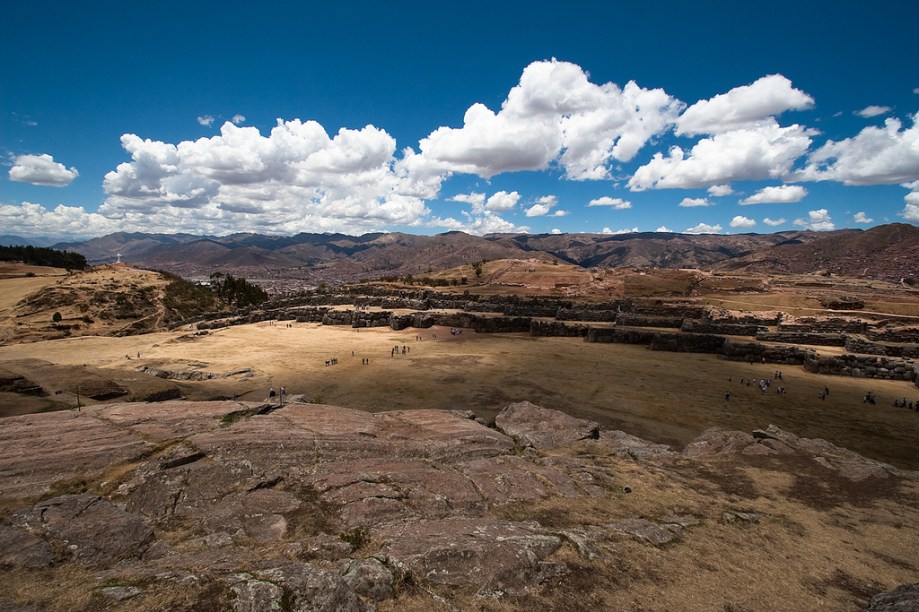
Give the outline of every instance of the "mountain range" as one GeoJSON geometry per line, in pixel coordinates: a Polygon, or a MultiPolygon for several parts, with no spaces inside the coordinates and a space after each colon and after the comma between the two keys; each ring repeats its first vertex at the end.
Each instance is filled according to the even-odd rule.
{"type": "Polygon", "coordinates": [[[611,235],[601,234],[494,234],[476,236],[454,231],[427,237],[402,233],[373,233],[360,236],[303,233],[288,237],[243,233],[220,237],[183,234],[116,233],[82,242],[60,243],[53,246],[83,254],[91,264],[113,262],[119,257],[127,263],[171,271],[187,277],[201,277],[217,270],[250,276],[289,277],[304,280],[342,282],[436,271],[485,260],[506,259],[536,259],[572,264],[587,268],[636,267],[691,268],[736,272],[776,273],[806,273],[818,271],[896,280],[915,275],[919,262],[919,227],[895,222],[866,230],[846,229],[824,232],[797,230],[766,234],[698,235],[652,232],[611,235]]]}

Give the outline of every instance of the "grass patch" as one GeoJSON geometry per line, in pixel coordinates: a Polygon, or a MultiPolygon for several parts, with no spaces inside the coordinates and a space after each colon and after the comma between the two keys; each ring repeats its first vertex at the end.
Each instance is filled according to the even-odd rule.
{"type": "Polygon", "coordinates": [[[370,540],[370,532],[366,527],[360,526],[340,533],[339,537],[342,541],[346,542],[352,546],[353,550],[357,551],[369,544],[370,540]]]}

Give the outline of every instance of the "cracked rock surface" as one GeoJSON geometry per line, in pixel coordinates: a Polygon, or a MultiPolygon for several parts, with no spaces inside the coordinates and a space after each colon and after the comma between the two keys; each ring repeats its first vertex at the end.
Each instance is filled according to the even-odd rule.
{"type": "Polygon", "coordinates": [[[878,483],[908,475],[820,440],[801,439],[774,426],[748,434],[711,429],[682,452],[526,402],[508,405],[490,429],[469,413],[435,410],[371,413],[333,406],[295,403],[279,408],[256,403],[166,401],[98,406],[79,413],[36,414],[5,419],[0,434],[0,489],[7,512],[0,516],[0,565],[21,572],[88,572],[68,596],[0,595],[0,609],[77,607],[90,600],[125,609],[155,609],[166,601],[175,607],[245,610],[365,610],[398,608],[406,598],[450,607],[452,602],[492,601],[557,603],[585,586],[573,586],[584,572],[619,567],[623,546],[665,551],[687,545],[701,529],[768,529],[776,510],[750,510],[736,498],[714,496],[693,477],[699,461],[737,457],[761,460],[789,456],[851,482],[878,483]],[[680,489],[666,507],[656,512],[647,492],[680,489]]]}

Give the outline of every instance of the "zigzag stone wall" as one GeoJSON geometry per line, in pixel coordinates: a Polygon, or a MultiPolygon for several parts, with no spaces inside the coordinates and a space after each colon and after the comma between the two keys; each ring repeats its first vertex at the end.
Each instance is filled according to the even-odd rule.
{"type": "Polygon", "coordinates": [[[805,370],[814,373],[873,378],[914,381],[916,380],[916,367],[913,363],[906,361],[877,356],[864,356],[848,354],[838,356],[816,357],[808,360],[804,365],[805,370]]]}

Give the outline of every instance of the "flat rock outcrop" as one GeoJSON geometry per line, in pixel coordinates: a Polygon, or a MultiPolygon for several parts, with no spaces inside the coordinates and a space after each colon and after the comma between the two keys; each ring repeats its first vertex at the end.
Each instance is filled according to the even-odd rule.
{"type": "MultiPolygon", "coordinates": [[[[84,494],[72,494],[56,497],[13,513],[6,527],[8,532],[17,530],[38,537],[49,543],[66,559],[89,565],[106,565],[125,558],[141,558],[155,538],[152,529],[140,518],[97,496],[84,494]]],[[[42,546],[33,541],[28,559],[33,563],[44,557],[42,546]]]]}
{"type": "MultiPolygon", "coordinates": [[[[5,418],[0,434],[0,503],[0,566],[15,570],[0,577],[0,609],[64,609],[57,599],[66,590],[74,602],[98,601],[132,610],[205,607],[236,610],[367,610],[441,604],[464,609],[492,599],[511,607],[553,606],[576,600],[586,588],[601,600],[618,592],[602,586],[609,575],[623,577],[633,559],[655,559],[675,547],[711,547],[706,538],[727,538],[743,551],[741,530],[793,529],[794,520],[775,518],[776,504],[747,508],[736,497],[720,498],[694,474],[738,457],[807,458],[814,474],[831,473],[858,483],[894,483],[911,476],[820,440],[802,439],[773,426],[751,433],[708,430],[682,452],[524,401],[506,406],[490,429],[468,412],[429,410],[371,413],[327,405],[291,403],[281,407],[258,403],[167,401],[96,406],[76,411],[5,418]],[[583,575],[599,581],[598,586],[581,582],[583,575]],[[54,589],[37,588],[51,577],[54,589]],[[19,590],[20,580],[34,586],[19,590]]],[[[770,536],[765,532],[756,535],[764,547],[770,536]]],[[[747,605],[762,595],[752,591],[747,605]]]]}

